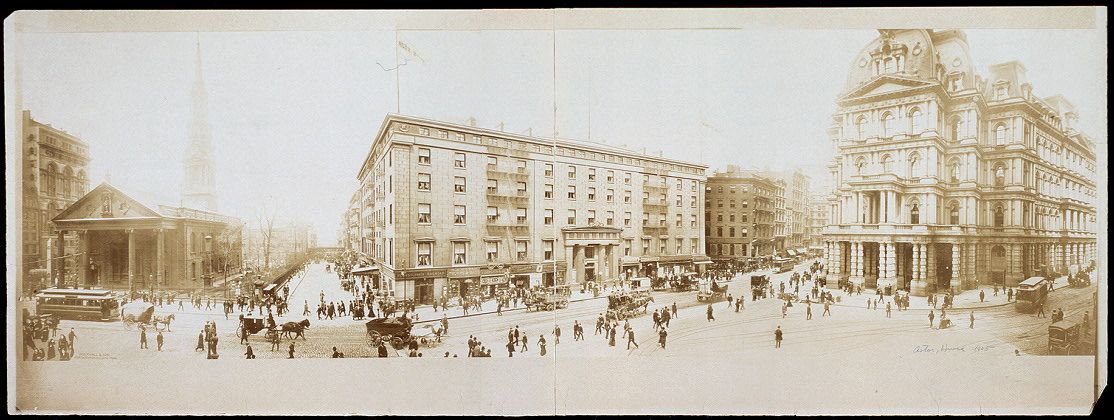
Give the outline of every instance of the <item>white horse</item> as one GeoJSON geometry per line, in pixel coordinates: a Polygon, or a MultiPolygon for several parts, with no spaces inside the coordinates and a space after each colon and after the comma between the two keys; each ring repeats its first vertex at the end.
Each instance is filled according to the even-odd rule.
{"type": "Polygon", "coordinates": [[[165,325],[167,331],[171,331],[170,328],[171,323],[175,318],[175,314],[170,314],[166,315],[154,315],[151,320],[151,324],[158,330],[159,325],[165,325]]]}

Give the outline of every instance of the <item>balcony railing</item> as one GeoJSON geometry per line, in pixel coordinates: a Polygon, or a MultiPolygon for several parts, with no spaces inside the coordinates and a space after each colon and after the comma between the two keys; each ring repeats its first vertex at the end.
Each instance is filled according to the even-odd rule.
{"type": "Polygon", "coordinates": [[[506,179],[525,180],[530,176],[525,168],[503,169],[491,165],[487,165],[486,169],[487,175],[506,179]]]}
{"type": "Polygon", "coordinates": [[[507,234],[518,236],[522,236],[529,235],[530,229],[528,224],[520,224],[514,223],[510,224],[500,223],[488,223],[486,227],[487,234],[491,236],[503,236],[507,234]]]}
{"type": "Polygon", "coordinates": [[[505,193],[501,193],[497,190],[493,191],[489,188],[486,193],[488,200],[492,202],[515,204],[524,204],[529,202],[529,198],[528,193],[524,192],[505,193]]]}

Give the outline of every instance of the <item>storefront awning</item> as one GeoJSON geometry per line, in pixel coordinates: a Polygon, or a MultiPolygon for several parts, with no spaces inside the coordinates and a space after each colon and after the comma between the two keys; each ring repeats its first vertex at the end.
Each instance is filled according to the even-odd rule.
{"type": "Polygon", "coordinates": [[[710,261],[696,261],[692,264],[701,265],[707,264],[711,264],[714,262],[709,260],[710,261]]]}
{"type": "Polygon", "coordinates": [[[357,274],[355,275],[366,274],[370,274],[378,271],[380,268],[373,266],[369,266],[367,267],[362,267],[351,270],[350,274],[357,274]]]}

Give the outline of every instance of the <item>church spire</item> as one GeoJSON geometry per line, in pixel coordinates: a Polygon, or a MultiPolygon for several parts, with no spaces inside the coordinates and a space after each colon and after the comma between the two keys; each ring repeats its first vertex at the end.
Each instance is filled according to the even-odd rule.
{"type": "Polygon", "coordinates": [[[188,136],[189,140],[184,161],[184,176],[182,194],[182,200],[185,207],[212,211],[216,211],[216,204],[215,183],[211,150],[211,141],[210,130],[207,112],[207,96],[202,69],[200,37],[198,33],[195,54],[195,71],[194,82],[191,92],[191,113],[188,128],[188,136]]]}

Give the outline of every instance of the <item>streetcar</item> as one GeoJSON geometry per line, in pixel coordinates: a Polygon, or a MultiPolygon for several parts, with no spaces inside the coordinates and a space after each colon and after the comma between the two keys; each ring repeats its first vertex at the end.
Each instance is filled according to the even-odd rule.
{"type": "Polygon", "coordinates": [[[36,294],[36,310],[39,315],[52,315],[56,318],[63,319],[88,319],[104,321],[112,321],[120,318],[120,307],[115,295],[110,290],[96,289],[76,289],[50,288],[36,294]]]}
{"type": "Polygon", "coordinates": [[[1019,283],[1015,299],[1017,310],[1024,312],[1032,312],[1037,310],[1044,303],[1048,293],[1048,285],[1049,281],[1043,277],[1032,277],[1020,283],[1019,283]]]}

